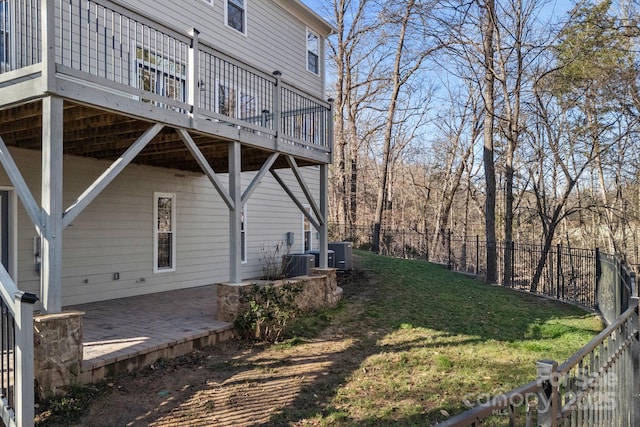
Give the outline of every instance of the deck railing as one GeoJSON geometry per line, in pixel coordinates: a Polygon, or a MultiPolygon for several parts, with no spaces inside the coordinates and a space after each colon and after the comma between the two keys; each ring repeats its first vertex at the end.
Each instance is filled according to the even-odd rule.
{"type": "Polygon", "coordinates": [[[52,59],[57,73],[82,81],[91,86],[103,88],[111,93],[201,119],[219,122],[243,129],[277,141],[289,147],[299,147],[324,152],[331,152],[331,104],[286,83],[278,72],[260,70],[203,43],[197,30],[184,33],[139,14],[113,1],[100,0],[0,0],[0,75],[47,61],[47,44],[54,50],[52,59]],[[55,40],[47,42],[48,31],[55,40]]]}
{"type": "Polygon", "coordinates": [[[10,427],[28,427],[34,425],[34,354],[33,305],[38,299],[32,294],[20,292],[4,267],[0,266],[0,416],[5,426],[10,427]]]}

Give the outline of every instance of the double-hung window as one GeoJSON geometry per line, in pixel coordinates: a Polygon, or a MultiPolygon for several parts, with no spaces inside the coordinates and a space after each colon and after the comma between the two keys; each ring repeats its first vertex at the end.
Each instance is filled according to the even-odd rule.
{"type": "Polygon", "coordinates": [[[317,35],[311,31],[307,29],[307,70],[317,75],[320,73],[319,54],[319,39],[317,35]]]}
{"type": "Polygon", "coordinates": [[[9,64],[11,51],[10,50],[11,18],[9,1],[5,0],[0,0],[0,70],[6,69],[9,64]]]}
{"type": "MultiPolygon", "coordinates": [[[[305,252],[313,249],[312,234],[312,226],[306,215],[303,214],[303,240],[304,238],[303,245],[304,245],[303,250],[305,252]]],[[[305,208],[307,213],[311,213],[311,209],[309,207],[305,208]]]]}
{"type": "Polygon", "coordinates": [[[176,196],[172,193],[154,193],[154,272],[175,271],[176,240],[175,236],[176,226],[176,196]]]}
{"type": "Polygon", "coordinates": [[[246,7],[245,0],[226,0],[226,25],[244,34],[246,33],[246,7]]]}

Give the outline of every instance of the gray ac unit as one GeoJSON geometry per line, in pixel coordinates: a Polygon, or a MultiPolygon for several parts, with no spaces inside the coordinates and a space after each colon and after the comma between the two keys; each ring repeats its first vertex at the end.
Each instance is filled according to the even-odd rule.
{"type": "Polygon", "coordinates": [[[353,270],[352,251],[352,242],[344,241],[342,242],[333,242],[328,244],[328,248],[334,252],[334,259],[335,267],[339,270],[353,270]]]}
{"type": "MultiPolygon", "coordinates": [[[[332,250],[328,250],[328,267],[330,268],[334,268],[335,266],[335,252],[332,250]]],[[[315,267],[319,267],[320,261],[320,251],[318,250],[310,250],[305,253],[314,255],[315,259],[315,267]]]]}
{"type": "Polygon", "coordinates": [[[309,276],[312,268],[315,266],[315,259],[314,255],[310,254],[290,254],[283,256],[286,264],[286,277],[309,276]]]}

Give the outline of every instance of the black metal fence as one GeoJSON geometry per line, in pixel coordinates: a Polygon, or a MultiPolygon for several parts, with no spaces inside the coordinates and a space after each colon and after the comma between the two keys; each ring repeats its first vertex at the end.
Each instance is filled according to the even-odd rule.
{"type": "MultiPolygon", "coordinates": [[[[497,261],[497,284],[530,292],[538,269],[535,293],[578,304],[592,310],[600,311],[608,321],[612,321],[629,307],[623,302],[628,300],[632,294],[630,272],[622,257],[604,253],[596,249],[573,248],[558,244],[545,249],[541,244],[510,242],[497,242],[495,249],[497,261]],[[508,262],[505,270],[505,258],[508,262]]],[[[486,277],[487,243],[478,236],[460,237],[447,230],[436,234],[433,230],[407,229],[381,229],[379,254],[410,259],[420,259],[444,265],[451,270],[486,277]]],[[[330,240],[343,240],[345,235],[358,248],[368,250],[373,248],[373,226],[346,227],[335,225],[330,227],[330,240]]]]}

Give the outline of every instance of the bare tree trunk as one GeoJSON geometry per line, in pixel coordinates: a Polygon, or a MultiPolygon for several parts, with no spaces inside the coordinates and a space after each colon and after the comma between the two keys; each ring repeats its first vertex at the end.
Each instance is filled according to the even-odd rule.
{"type": "Polygon", "coordinates": [[[380,239],[382,219],[383,215],[391,162],[392,141],[395,118],[398,100],[402,86],[407,80],[408,76],[402,76],[402,63],[405,45],[405,38],[408,24],[415,4],[415,0],[408,0],[402,19],[399,37],[396,49],[393,70],[391,79],[392,83],[392,89],[385,123],[383,139],[382,162],[377,191],[376,204],[374,218],[374,223],[372,248],[374,252],[379,253],[380,249],[380,239]]]}
{"type": "Polygon", "coordinates": [[[494,90],[494,40],[495,18],[495,5],[494,0],[485,0],[485,8],[483,36],[484,68],[484,86],[483,95],[485,106],[484,129],[483,137],[484,141],[483,159],[485,178],[485,211],[486,261],[487,265],[486,278],[487,282],[495,282],[497,278],[496,222],[495,214],[496,204],[496,179],[494,159],[494,118],[495,110],[494,105],[495,101],[494,90]]]}

